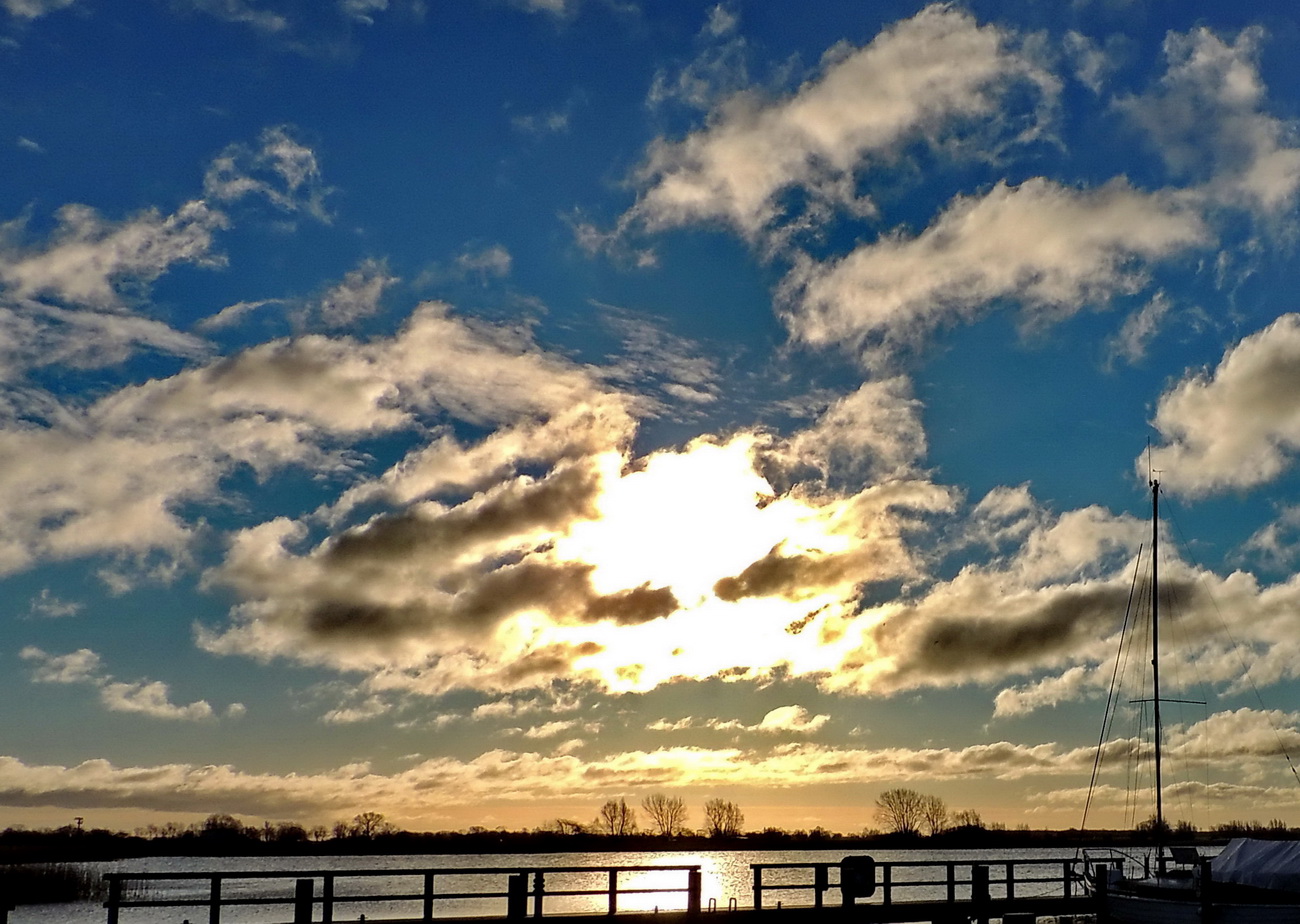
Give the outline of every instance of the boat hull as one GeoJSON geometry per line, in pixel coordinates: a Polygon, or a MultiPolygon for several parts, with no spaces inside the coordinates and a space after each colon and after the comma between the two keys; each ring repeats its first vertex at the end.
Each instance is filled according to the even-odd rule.
{"type": "Polygon", "coordinates": [[[1242,903],[1227,902],[1210,904],[1208,917],[1203,917],[1203,907],[1199,901],[1126,894],[1111,892],[1102,899],[1102,919],[1117,924],[1300,924],[1300,904],[1242,903]]]}

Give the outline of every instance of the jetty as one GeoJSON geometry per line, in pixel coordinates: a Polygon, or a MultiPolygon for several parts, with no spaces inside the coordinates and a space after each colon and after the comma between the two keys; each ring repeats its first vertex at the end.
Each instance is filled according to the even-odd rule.
{"type": "Polygon", "coordinates": [[[401,868],[108,873],[107,924],[132,924],[132,918],[157,921],[156,915],[134,915],[137,909],[175,908],[177,924],[440,924],[492,920],[565,919],[618,916],[618,924],[690,924],[713,918],[720,924],[834,924],[839,921],[867,924],[986,922],[998,918],[1006,924],[1028,924],[1040,918],[1070,918],[1094,913],[1092,899],[1082,890],[1075,857],[1043,858],[878,861],[864,854],[832,862],[752,864],[750,904],[741,906],[738,897],[705,900],[701,865],[652,865],[401,868]]]}

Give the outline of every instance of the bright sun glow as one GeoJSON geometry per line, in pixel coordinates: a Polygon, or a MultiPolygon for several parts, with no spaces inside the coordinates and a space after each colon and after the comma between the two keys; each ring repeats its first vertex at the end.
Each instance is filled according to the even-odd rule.
{"type": "Polygon", "coordinates": [[[650,456],[641,470],[619,476],[620,456],[608,456],[598,519],[581,523],[556,542],[555,553],[561,559],[583,561],[594,565],[593,583],[598,592],[610,593],[648,583],[652,587],[671,587],[682,606],[694,606],[712,594],[713,585],[721,578],[734,575],[781,543],[786,554],[813,549],[829,552],[843,549],[849,540],[828,531],[825,512],[793,498],[772,499],[772,486],[753,469],[754,437],[742,435],[723,445],[696,442],[680,453],[664,452],[650,456]]]}
{"type": "Polygon", "coordinates": [[[741,436],[726,444],[694,443],[681,452],[652,454],[641,469],[621,476],[621,457],[608,457],[598,519],[580,524],[555,543],[555,557],[592,563],[594,588],[605,594],[644,585],[671,588],[681,608],[672,615],[635,626],[551,627],[551,640],[595,641],[603,650],[581,660],[581,667],[597,672],[614,689],[646,689],[677,676],[701,677],[787,662],[800,671],[830,670],[842,653],[812,626],[800,629],[812,612],[829,619],[843,610],[845,588],[835,588],[795,602],[778,597],[751,597],[728,603],[714,596],[713,587],[722,578],[736,576],[779,545],[783,554],[844,551],[854,540],[834,529],[834,511],[794,497],[773,498],[772,486],[753,469],[754,437],[741,436]]]}

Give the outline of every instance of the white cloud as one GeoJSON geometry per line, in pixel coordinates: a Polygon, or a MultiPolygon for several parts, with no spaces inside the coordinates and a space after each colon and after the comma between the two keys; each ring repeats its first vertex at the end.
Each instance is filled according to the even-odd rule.
{"type": "Polygon", "coordinates": [[[32,679],[37,683],[86,684],[98,689],[101,704],[110,711],[135,713],[158,719],[193,721],[210,719],[215,715],[210,705],[203,699],[184,706],[171,703],[168,685],[159,681],[120,682],[104,671],[101,656],[86,648],[61,656],[50,655],[38,648],[29,646],[21,652],[22,659],[37,663],[32,679]]]}
{"type": "Polygon", "coordinates": [[[67,655],[53,656],[34,646],[28,646],[19,653],[24,660],[37,662],[37,667],[32,679],[37,682],[68,684],[88,682],[95,682],[101,671],[102,661],[99,655],[89,649],[80,649],[67,655]]]}
{"type": "Polygon", "coordinates": [[[12,16],[23,19],[35,19],[55,11],[66,8],[74,4],[78,0],[3,0],[2,6],[12,16]]]}
{"type": "Polygon", "coordinates": [[[456,267],[466,275],[480,275],[484,277],[504,277],[509,275],[512,267],[512,256],[504,246],[496,244],[477,251],[468,251],[461,254],[455,260],[456,267]]]}
{"type": "Polygon", "coordinates": [[[389,0],[338,0],[338,5],[341,12],[349,18],[367,25],[372,25],[374,21],[373,13],[382,12],[388,9],[389,0]]]}
{"type": "Polygon", "coordinates": [[[795,336],[814,345],[841,343],[859,346],[879,337],[910,343],[941,324],[971,319],[997,299],[1008,298],[1021,302],[1027,324],[1040,324],[1072,315],[1089,303],[1104,302],[1115,294],[1135,291],[1144,284],[1143,262],[1168,257],[1209,240],[1201,218],[1168,193],[1145,193],[1118,179],[1092,190],[1073,189],[1039,177],[1015,187],[1000,183],[983,196],[957,198],[925,232],[911,238],[898,234],[861,246],[844,258],[823,264],[804,259],[782,284],[787,322],[795,336]]]}
{"type": "Polygon", "coordinates": [[[240,143],[230,145],[211,163],[205,176],[205,193],[221,202],[233,202],[250,195],[264,198],[283,211],[291,213],[304,212],[325,223],[332,221],[324,201],[332,190],[323,184],[315,152],[291,136],[290,126],[274,126],[262,131],[257,149],[240,143]]]}
{"type": "Polygon", "coordinates": [[[1121,359],[1129,363],[1137,363],[1145,356],[1150,343],[1160,332],[1172,306],[1169,298],[1162,292],[1157,292],[1146,304],[1126,318],[1121,329],[1107,344],[1107,364],[1121,359]]]}
{"type": "Polygon", "coordinates": [[[14,241],[22,229],[14,223],[4,226],[0,242],[0,276],[10,297],[21,299],[47,295],[81,306],[103,309],[126,307],[121,287],[125,283],[150,283],[176,263],[188,262],[203,265],[220,265],[221,258],[213,254],[213,233],[227,226],[226,217],[199,199],[185,204],[172,215],[164,216],[150,209],[120,223],[105,221],[95,210],[83,205],[64,205],[57,213],[58,225],[47,248],[22,247],[14,241]]]}
{"type": "Polygon", "coordinates": [[[39,595],[31,600],[28,611],[32,614],[48,618],[61,618],[75,615],[84,609],[83,603],[62,600],[53,593],[47,587],[42,589],[39,595]]]}
{"type": "MultiPolygon", "coordinates": [[[[242,464],[261,476],[294,465],[319,473],[347,471],[345,439],[413,427],[422,416],[443,414],[480,424],[526,420],[573,407],[571,420],[593,429],[602,412],[583,401],[594,393],[589,379],[578,369],[547,359],[526,344],[520,331],[473,325],[448,316],[446,306],[429,303],[417,309],[397,336],[366,342],[312,336],[264,344],[221,361],[109,394],[82,410],[48,399],[18,407],[0,426],[0,496],[8,513],[0,527],[0,573],[22,569],[43,558],[66,558],[101,552],[182,554],[195,528],[175,512],[183,502],[220,503],[221,479],[242,464]]],[[[423,468],[411,477],[435,478],[423,468]]]]}
{"type": "Polygon", "coordinates": [[[168,685],[158,681],[139,681],[134,683],[114,682],[104,682],[100,689],[101,702],[109,711],[136,713],[153,718],[171,720],[198,721],[212,718],[214,714],[210,705],[202,700],[185,705],[177,705],[170,702],[168,685]]]}
{"type": "Polygon", "coordinates": [[[1171,33],[1164,44],[1169,66],[1157,89],[1147,96],[1128,99],[1120,105],[1150,133],[1171,168],[1204,184],[1203,190],[1213,201],[1277,216],[1294,205],[1300,184],[1300,146],[1293,145],[1296,127],[1264,112],[1266,89],[1259,75],[1257,60],[1264,30],[1253,26],[1243,30],[1230,42],[1203,27],[1186,34],[1171,33]]]}
{"type": "Polygon", "coordinates": [[[495,750],[469,760],[429,759],[398,773],[383,775],[363,764],[343,766],[327,772],[280,775],[247,773],[230,766],[167,765],[119,768],[104,760],[90,760],[76,766],[29,765],[14,757],[0,757],[0,803],[14,806],[58,803],[75,794],[77,805],[95,808],[122,806],[206,813],[214,803],[253,817],[294,817],[305,821],[326,820],[364,810],[378,811],[401,826],[415,828],[436,826],[444,809],[562,798],[580,802],[603,798],[608,792],[652,785],[666,789],[687,786],[802,786],[811,778],[826,786],[886,782],[923,773],[931,780],[959,779],[974,773],[1012,780],[1035,774],[1081,774],[1091,765],[1092,749],[1065,750],[1053,744],[1030,746],[1002,742],[959,749],[909,749],[851,750],[804,743],[783,744],[765,756],[733,749],[672,748],[618,753],[585,762],[564,746],[555,755],[495,750]]]}
{"type": "MultiPolygon", "coordinates": [[[[1165,441],[1151,452],[1150,466],[1168,474],[1164,481],[1168,490],[1196,495],[1266,483],[1288,469],[1300,447],[1300,407],[1293,397],[1300,392],[1300,315],[1287,313],[1227,351],[1215,370],[1191,372],[1161,395],[1153,422],[1165,441]]],[[[1136,463],[1140,472],[1146,473],[1146,456],[1136,463]]]]}
{"type": "Polygon", "coordinates": [[[698,222],[723,221],[751,239],[783,217],[777,201],[782,191],[799,186],[817,203],[864,214],[871,209],[854,191],[853,174],[874,159],[891,159],[902,144],[919,139],[938,146],[957,125],[998,118],[998,105],[1009,87],[1028,82],[1047,98],[1055,94],[1056,80],[1012,47],[1016,38],[994,26],[979,26],[969,14],[937,3],[880,34],[867,46],[841,55],[791,97],[768,102],[751,93],[734,94],[712,113],[707,127],[677,142],[657,141],[638,177],[645,189],[623,224],[639,223],[652,230],[698,222]]]}
{"type": "Polygon", "coordinates": [[[386,262],[367,258],[355,269],[348,272],[340,283],[333,287],[321,298],[318,309],[321,320],[329,328],[349,327],[358,320],[377,313],[380,307],[379,302],[385,290],[398,281],[396,277],[389,275],[386,262]]]}
{"type": "Polygon", "coordinates": [[[368,720],[390,712],[392,708],[391,704],[378,696],[371,695],[364,698],[352,705],[343,706],[330,710],[322,716],[322,721],[327,724],[334,724],[339,725],[352,724],[368,720]]]}
{"type": "Polygon", "coordinates": [[[247,0],[175,0],[178,6],[187,6],[195,11],[205,13],[223,21],[247,25],[259,31],[270,34],[281,33],[288,28],[289,22],[283,15],[266,10],[257,8],[247,0]]]}
{"type": "Polygon", "coordinates": [[[813,425],[796,433],[783,448],[788,452],[781,460],[784,467],[798,474],[800,467],[813,467],[823,480],[845,481],[855,479],[863,483],[876,483],[908,476],[925,456],[927,442],[921,419],[921,405],[913,395],[910,381],[902,376],[865,383],[856,391],[837,399],[828,406],[813,425]]]}

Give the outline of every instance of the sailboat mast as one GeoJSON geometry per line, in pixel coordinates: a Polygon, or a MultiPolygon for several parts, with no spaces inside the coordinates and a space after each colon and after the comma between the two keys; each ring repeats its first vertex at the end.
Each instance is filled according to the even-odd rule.
{"type": "MultiPolygon", "coordinates": [[[[1152,623],[1152,668],[1154,723],[1154,759],[1156,808],[1155,829],[1156,842],[1159,846],[1164,830],[1162,788],[1162,733],[1159,670],[1159,585],[1158,580],[1159,558],[1158,549],[1159,527],[1159,481],[1153,478],[1150,483],[1152,494],[1152,594],[1151,601],[1152,623]]],[[[1158,851],[1159,862],[1163,868],[1163,858],[1158,851]]]]}

